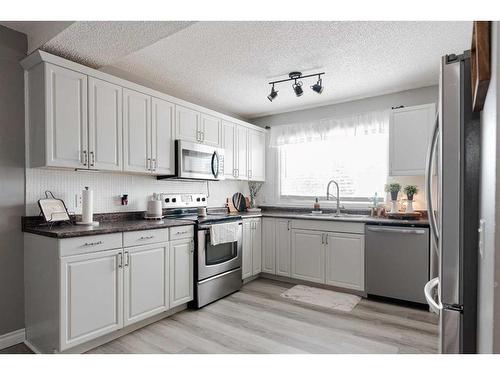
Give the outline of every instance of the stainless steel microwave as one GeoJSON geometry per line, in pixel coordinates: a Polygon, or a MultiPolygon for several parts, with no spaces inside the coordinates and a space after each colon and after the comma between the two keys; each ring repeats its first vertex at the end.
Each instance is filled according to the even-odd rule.
{"type": "Polygon", "coordinates": [[[175,140],[175,174],[174,178],[185,179],[218,180],[224,179],[224,149],[192,142],[181,140],[175,140]]]}

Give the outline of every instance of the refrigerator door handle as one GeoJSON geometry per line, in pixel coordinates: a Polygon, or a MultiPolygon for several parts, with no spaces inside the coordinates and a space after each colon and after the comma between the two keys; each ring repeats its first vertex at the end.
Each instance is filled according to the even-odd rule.
{"type": "Polygon", "coordinates": [[[429,221],[432,237],[434,241],[437,249],[438,247],[439,239],[439,235],[436,218],[432,202],[432,163],[434,158],[434,154],[437,146],[437,142],[439,137],[439,114],[436,114],[432,138],[431,142],[429,146],[427,154],[425,179],[426,193],[426,197],[429,221]]]}
{"type": "MultiPolygon", "coordinates": [[[[433,296],[433,292],[439,285],[439,279],[440,278],[436,277],[427,282],[424,288],[424,294],[427,301],[430,307],[433,312],[439,315],[440,312],[443,308],[441,301],[436,301],[433,296]]],[[[439,298],[439,292],[438,294],[438,300],[439,298]]]]}

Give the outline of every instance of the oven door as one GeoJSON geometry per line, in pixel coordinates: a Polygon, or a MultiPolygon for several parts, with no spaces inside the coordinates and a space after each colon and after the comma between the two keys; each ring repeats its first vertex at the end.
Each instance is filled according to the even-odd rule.
{"type": "Polygon", "coordinates": [[[241,267],[242,261],[242,223],[240,223],[236,242],[231,242],[212,246],[210,242],[210,229],[206,227],[198,229],[197,236],[198,244],[197,249],[198,277],[198,281],[241,267]]]}
{"type": "Polygon", "coordinates": [[[176,140],[176,174],[178,178],[212,180],[219,180],[224,179],[224,150],[219,148],[209,146],[181,140],[176,140]]]}

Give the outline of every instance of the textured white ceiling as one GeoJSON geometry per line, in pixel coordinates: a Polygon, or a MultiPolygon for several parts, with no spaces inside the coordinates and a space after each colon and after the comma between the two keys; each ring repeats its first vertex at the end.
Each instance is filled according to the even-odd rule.
{"type": "Polygon", "coordinates": [[[118,59],[144,47],[148,46],[163,38],[167,37],[186,27],[190,26],[193,22],[187,21],[172,21],[166,22],[146,21],[142,22],[134,21],[117,21],[113,22],[97,21],[83,21],[74,23],[42,46],[43,50],[54,53],[69,59],[77,61],[91,67],[97,68],[102,66],[111,64],[118,59]]]}
{"type": "MultiPolygon", "coordinates": [[[[200,22],[114,62],[113,66],[157,83],[173,95],[209,106],[221,108],[248,118],[332,103],[436,84],[438,80],[440,56],[447,53],[460,53],[470,46],[472,22],[200,22]],[[289,83],[278,85],[279,95],[271,104],[266,97],[269,92],[268,80],[295,70],[312,70],[317,68],[325,71],[324,82],[325,88],[321,96],[306,88],[303,97],[296,98],[289,83]]],[[[308,86],[313,83],[310,78],[304,85],[308,86]]]]}
{"type": "Polygon", "coordinates": [[[440,56],[449,53],[460,53],[469,47],[473,22],[362,22],[94,22],[75,22],[45,44],[43,49],[102,70],[138,77],[145,82],[153,82],[156,88],[177,97],[209,107],[248,118],[318,106],[436,84],[438,80],[440,56]],[[304,80],[304,96],[296,98],[289,83],[277,85],[279,95],[271,104],[266,97],[270,89],[267,81],[283,76],[294,70],[311,72],[316,69],[327,72],[323,79],[325,87],[322,96],[313,92],[307,87],[313,83],[313,79],[304,80]]]}

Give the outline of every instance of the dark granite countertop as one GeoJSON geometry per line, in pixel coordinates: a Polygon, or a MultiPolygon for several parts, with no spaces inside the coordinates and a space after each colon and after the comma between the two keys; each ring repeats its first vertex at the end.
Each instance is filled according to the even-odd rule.
{"type": "Polygon", "coordinates": [[[23,231],[29,233],[62,239],[67,238],[114,233],[134,231],[157,229],[188,225],[194,225],[194,221],[188,220],[166,219],[160,221],[144,220],[141,215],[134,213],[128,214],[118,214],[95,216],[94,219],[100,221],[99,226],[91,226],[62,223],[52,226],[52,227],[42,223],[38,217],[27,217],[23,218],[23,231]]]}

